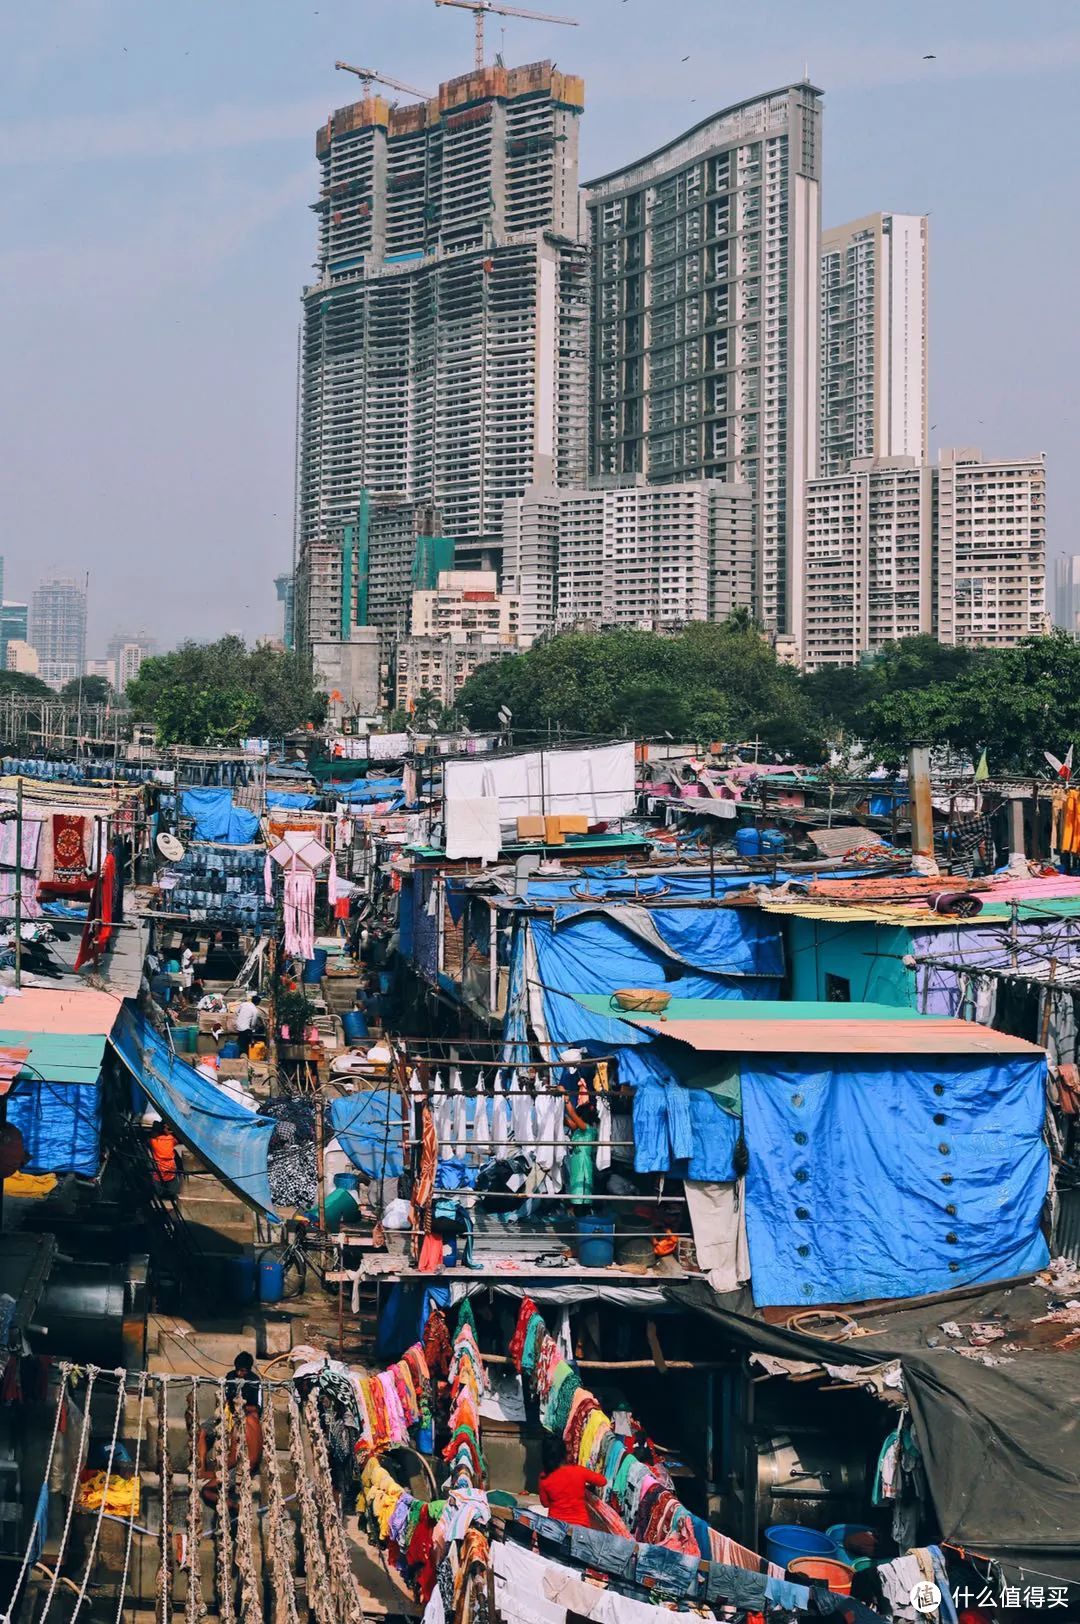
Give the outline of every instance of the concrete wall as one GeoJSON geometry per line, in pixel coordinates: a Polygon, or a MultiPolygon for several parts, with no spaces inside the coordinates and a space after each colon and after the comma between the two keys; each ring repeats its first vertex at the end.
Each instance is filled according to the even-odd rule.
{"type": "Polygon", "coordinates": [[[811,920],[791,916],[784,920],[786,957],[791,977],[791,997],[795,1000],[826,1000],[828,975],[838,976],[849,983],[851,1001],[880,1003],[903,1008],[917,1009],[917,992],[915,971],[904,966],[903,956],[912,952],[910,932],[904,927],[811,920]]]}

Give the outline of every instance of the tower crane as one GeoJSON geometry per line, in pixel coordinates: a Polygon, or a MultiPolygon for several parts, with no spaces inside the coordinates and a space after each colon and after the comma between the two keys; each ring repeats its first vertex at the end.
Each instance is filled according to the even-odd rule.
{"type": "Polygon", "coordinates": [[[340,60],[335,62],[335,69],[349,72],[357,76],[363,84],[365,97],[370,93],[372,83],[377,83],[400,92],[426,101],[430,99],[429,93],[406,84],[369,68],[357,67],[340,60]]]}
{"type": "Polygon", "coordinates": [[[572,18],[542,13],[513,6],[498,4],[493,0],[434,0],[437,6],[449,5],[472,11],[474,15],[475,39],[475,65],[478,70],[484,67],[484,15],[488,13],[579,27],[578,21],[572,18]]]}

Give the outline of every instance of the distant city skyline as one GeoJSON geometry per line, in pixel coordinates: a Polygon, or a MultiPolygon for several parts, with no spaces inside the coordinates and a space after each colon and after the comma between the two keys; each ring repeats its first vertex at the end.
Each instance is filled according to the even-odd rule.
{"type": "MultiPolygon", "coordinates": [[[[89,647],[101,650],[121,604],[164,645],[240,626],[249,640],[279,622],[273,577],[291,565],[295,355],[299,285],[311,279],[311,200],[318,175],[309,130],[355,94],[332,71],[335,58],[357,53],[356,6],[328,0],[315,13],[267,12],[247,0],[225,9],[197,0],[180,14],[118,0],[107,9],[45,0],[4,23],[10,85],[0,156],[11,185],[2,264],[11,293],[3,308],[5,469],[0,501],[7,597],[28,602],[46,559],[67,575],[92,570],[89,647]],[[42,192],[69,198],[63,211],[41,209],[42,192]]],[[[988,456],[1048,455],[1050,559],[1073,546],[1070,517],[1080,501],[1073,388],[1079,338],[1068,316],[1080,224],[1059,202],[1069,189],[1072,137],[1066,74],[1080,63],[1080,27],[1073,13],[1047,0],[1019,12],[1003,0],[864,13],[853,43],[850,8],[830,0],[809,8],[790,0],[727,15],[719,37],[710,0],[690,0],[661,14],[615,0],[576,0],[577,30],[490,19],[487,50],[519,63],[548,58],[585,79],[581,173],[602,174],[654,149],[717,109],[808,74],[824,91],[823,228],[886,209],[932,217],[930,457],[943,445],[979,442],[988,456]],[[1029,139],[1001,144],[1002,117],[1029,139]],[[1016,287],[1025,287],[1023,323],[1014,319],[1016,287]]],[[[410,83],[432,85],[471,66],[469,19],[419,0],[363,17],[364,54],[410,83]]]]}

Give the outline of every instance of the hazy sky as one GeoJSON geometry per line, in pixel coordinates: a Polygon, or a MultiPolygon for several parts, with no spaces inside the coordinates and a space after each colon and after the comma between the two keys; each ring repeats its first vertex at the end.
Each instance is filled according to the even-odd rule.
{"type": "MultiPolygon", "coordinates": [[[[144,625],[166,642],[239,629],[252,636],[277,625],[272,578],[290,562],[297,301],[314,256],[315,126],[354,95],[352,82],[332,68],[340,56],[427,88],[472,66],[472,18],[426,0],[12,0],[0,12],[0,550],[6,561],[6,596],[23,598],[51,567],[91,572],[90,654],[99,653],[112,630],[144,625]]],[[[823,224],[881,209],[931,212],[931,439],[1003,453],[1048,452],[1051,551],[1080,550],[1077,424],[1078,94],[1080,7],[1067,0],[611,0],[536,0],[577,16],[579,29],[490,17],[487,41],[513,64],[548,57],[586,78],[582,177],[641,154],[721,106],[809,75],[825,92],[823,224]]]]}

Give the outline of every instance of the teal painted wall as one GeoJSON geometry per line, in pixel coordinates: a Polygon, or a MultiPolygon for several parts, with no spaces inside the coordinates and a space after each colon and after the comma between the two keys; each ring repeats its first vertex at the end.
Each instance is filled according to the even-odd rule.
{"type": "Polygon", "coordinates": [[[844,924],[789,916],[784,920],[786,953],[790,976],[790,996],[795,1000],[825,1000],[827,974],[843,977],[850,983],[852,1001],[877,1003],[917,1009],[916,971],[903,965],[903,956],[912,952],[910,931],[904,927],[860,923],[844,924]]]}

